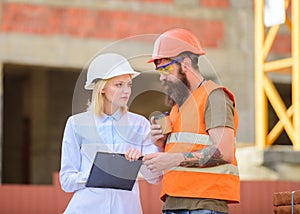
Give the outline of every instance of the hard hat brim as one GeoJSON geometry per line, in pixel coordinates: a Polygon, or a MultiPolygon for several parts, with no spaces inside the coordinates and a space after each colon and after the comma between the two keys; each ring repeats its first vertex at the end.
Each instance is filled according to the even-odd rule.
{"type": "Polygon", "coordinates": [[[150,63],[151,63],[155,61],[157,59],[154,58],[149,59],[148,61],[145,62],[150,63]]]}
{"type": "MultiPolygon", "coordinates": [[[[141,74],[139,72],[131,71],[123,71],[125,72],[121,72],[117,74],[115,73],[111,75],[108,75],[103,78],[103,80],[107,80],[117,76],[126,75],[126,74],[131,75],[132,79],[138,76],[139,75],[141,74]]],[[[87,84],[83,87],[87,90],[93,90],[94,86],[94,83],[89,83],[91,84],[87,84]]]]}

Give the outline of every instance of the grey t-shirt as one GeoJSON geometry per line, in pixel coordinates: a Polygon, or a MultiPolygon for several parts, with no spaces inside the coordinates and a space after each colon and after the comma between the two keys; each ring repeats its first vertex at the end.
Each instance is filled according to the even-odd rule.
{"type": "Polygon", "coordinates": [[[206,104],[205,113],[205,118],[206,130],[207,130],[221,126],[224,126],[229,127],[234,129],[234,109],[233,102],[229,97],[227,93],[225,93],[223,89],[217,89],[213,91],[212,91],[209,96],[206,104]]]}

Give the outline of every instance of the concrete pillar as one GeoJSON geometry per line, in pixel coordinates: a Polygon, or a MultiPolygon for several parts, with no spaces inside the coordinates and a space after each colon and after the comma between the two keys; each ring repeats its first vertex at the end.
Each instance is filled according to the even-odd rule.
{"type": "Polygon", "coordinates": [[[48,164],[49,164],[47,160],[48,154],[47,131],[47,71],[39,68],[39,69],[33,71],[31,75],[31,114],[32,126],[31,156],[31,162],[30,166],[31,170],[31,183],[35,184],[39,184],[44,183],[48,181],[50,183],[52,178],[48,171],[48,164]]]}

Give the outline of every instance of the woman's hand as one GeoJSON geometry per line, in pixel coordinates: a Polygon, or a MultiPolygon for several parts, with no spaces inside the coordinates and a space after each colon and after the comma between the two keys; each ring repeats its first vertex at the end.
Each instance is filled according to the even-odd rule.
{"type": "Polygon", "coordinates": [[[125,154],[125,158],[130,161],[135,161],[139,159],[142,155],[141,151],[138,151],[140,150],[134,148],[130,148],[130,150],[129,148],[125,154]]]}

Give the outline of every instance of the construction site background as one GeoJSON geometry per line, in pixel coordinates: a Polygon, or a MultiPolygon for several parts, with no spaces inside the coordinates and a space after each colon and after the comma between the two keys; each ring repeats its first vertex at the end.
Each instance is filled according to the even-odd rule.
{"type": "MultiPolygon", "coordinates": [[[[136,70],[142,73],[134,83],[133,94],[130,102],[129,109],[148,118],[153,111],[164,111],[167,107],[163,105],[164,97],[159,88],[158,74],[153,71],[153,65],[145,63],[152,53],[153,42],[157,35],[168,29],[176,27],[187,28],[196,34],[206,52],[201,70],[207,79],[215,80],[229,88],[235,94],[239,116],[239,127],[236,144],[241,180],[248,184],[252,182],[267,182],[271,185],[283,181],[286,185],[280,189],[273,188],[265,189],[269,196],[275,191],[288,190],[296,187],[300,179],[300,152],[293,149],[293,144],[284,130],[272,145],[262,149],[257,146],[256,137],[255,80],[255,1],[239,0],[106,0],[97,1],[71,0],[66,1],[48,0],[39,1],[27,0],[1,0],[0,6],[0,105],[2,109],[0,131],[0,170],[1,188],[14,188],[19,185],[38,186],[53,186],[53,176],[59,171],[61,142],[64,126],[68,116],[84,109],[86,100],[79,100],[80,106],[74,105],[74,95],[82,96],[76,90],[80,86],[84,69],[98,51],[117,51],[131,58],[131,63],[136,70]],[[293,182],[292,186],[284,182],[293,182]],[[142,85],[146,90],[139,90],[142,85]]],[[[279,30],[271,47],[269,58],[278,59],[290,55],[292,50],[289,28],[284,27],[279,30]]],[[[292,79],[290,74],[285,74],[272,74],[270,77],[281,96],[285,105],[288,106],[293,102],[291,89],[292,79]]],[[[268,102],[268,124],[271,128],[279,120],[272,106],[268,102]]],[[[290,3],[286,11],[291,17],[292,1],[284,1],[290,3]]],[[[242,194],[250,194],[251,188],[244,188],[242,194]]],[[[82,99],[89,95],[83,94],[82,99]]],[[[294,130],[300,130],[299,126],[294,130]]]]}

